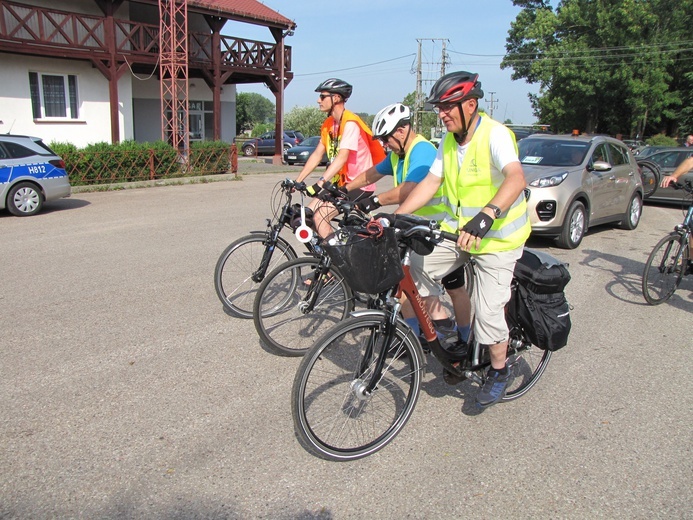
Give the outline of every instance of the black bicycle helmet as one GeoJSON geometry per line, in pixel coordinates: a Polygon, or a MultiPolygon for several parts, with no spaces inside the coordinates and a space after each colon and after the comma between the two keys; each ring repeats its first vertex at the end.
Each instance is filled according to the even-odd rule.
{"type": "Polygon", "coordinates": [[[460,103],[465,100],[471,98],[482,98],[484,93],[478,80],[478,74],[465,71],[459,71],[447,74],[438,79],[432,88],[429,96],[426,102],[431,104],[454,103],[460,103]]]}
{"type": "Polygon", "coordinates": [[[351,95],[353,90],[353,86],[340,79],[335,78],[331,78],[322,82],[315,90],[315,92],[325,92],[340,94],[345,102],[351,95]]]}

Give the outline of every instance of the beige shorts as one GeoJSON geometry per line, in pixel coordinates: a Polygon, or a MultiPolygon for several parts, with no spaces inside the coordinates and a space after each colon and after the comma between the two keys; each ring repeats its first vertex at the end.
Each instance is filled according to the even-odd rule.
{"type": "MultiPolygon", "coordinates": [[[[504,313],[505,306],[510,298],[510,287],[516,262],[522,256],[523,246],[513,250],[496,253],[473,255],[476,262],[474,287],[472,297],[475,315],[474,333],[478,342],[485,345],[493,345],[508,340],[508,330],[504,313]]],[[[443,294],[443,287],[439,282],[444,276],[468,261],[470,256],[467,252],[445,243],[436,246],[432,253],[424,257],[412,254],[411,272],[421,296],[437,296],[443,294]]]]}

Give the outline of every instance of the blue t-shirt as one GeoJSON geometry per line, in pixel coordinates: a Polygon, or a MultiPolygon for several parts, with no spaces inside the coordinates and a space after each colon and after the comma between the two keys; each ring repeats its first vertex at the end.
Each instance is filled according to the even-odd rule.
{"type": "MultiPolygon", "coordinates": [[[[409,161],[409,171],[404,181],[419,183],[428,174],[430,167],[436,156],[437,151],[434,145],[427,141],[421,141],[412,148],[409,161]]],[[[393,175],[392,163],[390,157],[394,153],[390,151],[387,156],[383,161],[376,165],[376,171],[382,175],[393,175]]],[[[402,177],[404,161],[402,158],[397,165],[397,173],[398,185],[403,182],[402,177]]]]}

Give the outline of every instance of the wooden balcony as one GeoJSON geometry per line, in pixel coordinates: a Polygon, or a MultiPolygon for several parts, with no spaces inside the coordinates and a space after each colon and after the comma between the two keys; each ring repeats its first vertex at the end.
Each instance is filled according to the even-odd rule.
{"type": "MultiPolygon", "coordinates": [[[[31,6],[5,0],[0,0],[0,52],[77,59],[126,62],[135,70],[146,65],[151,72],[151,66],[157,63],[159,55],[159,26],[113,18],[93,16],[31,6]]],[[[260,82],[267,76],[279,77],[279,44],[223,36],[219,36],[220,70],[232,83],[260,82]]],[[[189,33],[188,45],[190,77],[208,76],[214,65],[213,35],[210,29],[210,33],[189,33]]],[[[291,79],[291,47],[285,46],[285,78],[291,79]]]]}

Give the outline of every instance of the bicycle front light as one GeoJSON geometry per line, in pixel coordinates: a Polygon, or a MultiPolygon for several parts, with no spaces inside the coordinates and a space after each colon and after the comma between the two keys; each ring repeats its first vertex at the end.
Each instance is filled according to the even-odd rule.
{"type": "Polygon", "coordinates": [[[542,188],[547,187],[551,187],[556,186],[562,183],[568,176],[568,172],[564,172],[562,173],[537,179],[529,183],[530,186],[542,188]]]}

